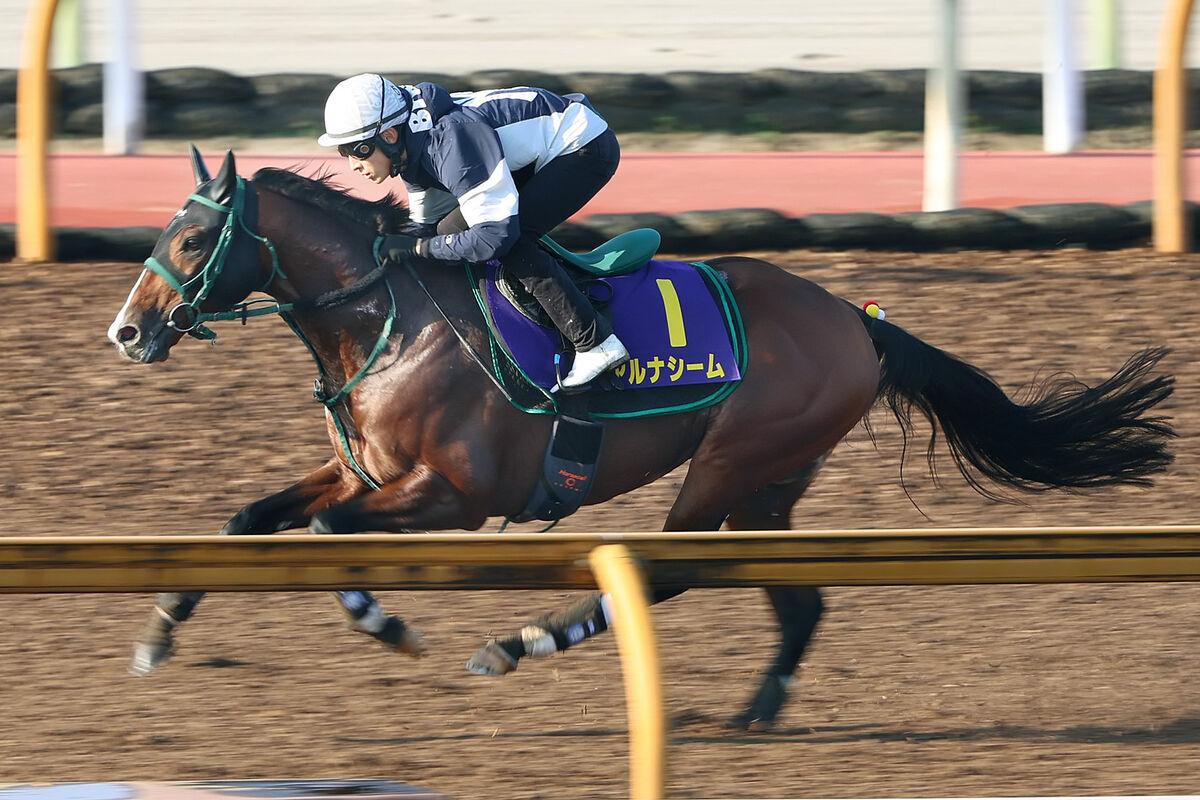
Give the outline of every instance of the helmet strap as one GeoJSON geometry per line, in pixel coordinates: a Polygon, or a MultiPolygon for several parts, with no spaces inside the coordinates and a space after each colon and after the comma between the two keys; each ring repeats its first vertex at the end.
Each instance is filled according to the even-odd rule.
{"type": "Polygon", "coordinates": [[[407,165],[408,161],[406,148],[403,142],[403,134],[400,128],[396,128],[398,140],[394,143],[389,143],[381,136],[377,137],[377,148],[383,152],[390,160],[390,177],[397,177],[407,165]]]}
{"type": "MultiPolygon", "coordinates": [[[[384,140],[382,127],[377,132],[378,147],[388,156],[390,163],[390,177],[397,177],[407,165],[408,159],[404,140],[407,126],[403,124],[392,127],[396,132],[396,143],[390,144],[384,140]]],[[[402,86],[397,86],[405,109],[410,114],[413,105],[411,93],[402,86]]],[[[383,91],[381,87],[381,105],[383,102],[383,91]]]]}

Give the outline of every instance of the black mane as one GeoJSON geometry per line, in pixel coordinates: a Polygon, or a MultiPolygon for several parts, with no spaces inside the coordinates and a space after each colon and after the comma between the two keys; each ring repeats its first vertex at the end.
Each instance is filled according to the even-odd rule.
{"type": "Polygon", "coordinates": [[[333,177],[329,172],[324,172],[310,178],[289,170],[274,168],[262,168],[253,175],[253,182],[258,187],[268,189],[291,199],[320,209],[368,227],[378,233],[397,233],[409,218],[408,209],[390,192],[383,198],[374,202],[361,199],[348,194],[346,190],[332,183],[333,177]]]}

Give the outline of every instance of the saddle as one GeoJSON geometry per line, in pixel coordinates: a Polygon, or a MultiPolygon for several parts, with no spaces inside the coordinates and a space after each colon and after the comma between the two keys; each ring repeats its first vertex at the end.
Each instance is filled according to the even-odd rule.
{"type": "Polygon", "coordinates": [[[601,314],[607,315],[631,356],[629,362],[596,379],[580,393],[567,395],[549,393],[570,365],[564,362],[571,349],[533,297],[495,261],[487,263],[477,277],[477,295],[491,334],[493,377],[513,404],[527,412],[555,415],[539,483],[522,511],[504,523],[541,520],[554,523],[577,510],[585,500],[595,475],[604,435],[604,419],[684,412],[719,402],[736,387],[745,364],[745,335],[735,300],[720,274],[706,264],[653,260],[661,240],[656,230],[640,229],[620,235],[587,253],[573,253],[546,236],[540,241],[601,314]]]}
{"type": "Polygon", "coordinates": [[[745,346],[740,317],[731,293],[720,275],[706,264],[653,260],[661,238],[655,230],[640,229],[620,235],[587,253],[573,253],[546,236],[541,242],[600,313],[608,317],[632,356],[629,362],[595,380],[580,394],[563,396],[549,392],[570,367],[571,350],[535,300],[496,260],[476,268],[477,296],[488,323],[497,357],[493,357],[494,377],[513,394],[513,404],[532,413],[557,413],[565,410],[585,418],[638,416],[686,411],[719,401],[738,383],[744,366],[745,346]]]}
{"type": "MultiPolygon", "coordinates": [[[[560,264],[568,276],[592,303],[600,314],[609,317],[606,298],[597,296],[592,292],[602,285],[598,279],[631,273],[648,264],[657,251],[661,238],[657,231],[650,229],[638,229],[621,234],[587,253],[575,253],[563,247],[548,236],[541,237],[540,243],[560,264]]],[[[500,265],[496,267],[495,282],[497,290],[528,319],[548,330],[555,331],[555,326],[545,311],[532,295],[500,265]]]]}

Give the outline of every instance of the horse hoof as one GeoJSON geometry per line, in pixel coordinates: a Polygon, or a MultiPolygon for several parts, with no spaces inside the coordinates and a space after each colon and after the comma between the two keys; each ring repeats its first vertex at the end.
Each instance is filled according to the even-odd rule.
{"type": "Polygon", "coordinates": [[[173,646],[169,643],[158,643],[152,644],[139,642],[135,644],[134,651],[129,667],[129,671],[133,676],[144,677],[153,672],[167,662],[173,653],[173,646]]]}
{"type": "Polygon", "coordinates": [[[422,657],[425,653],[422,634],[418,631],[407,626],[398,618],[394,616],[389,616],[382,629],[377,633],[371,634],[389,649],[418,658],[422,657]]]}
{"type": "Polygon", "coordinates": [[[501,647],[494,641],[487,644],[473,655],[466,665],[466,670],[474,674],[496,676],[504,675],[517,669],[517,662],[501,647]]]}
{"type": "Polygon", "coordinates": [[[223,526],[219,532],[222,535],[240,535],[248,533],[249,523],[249,513],[248,515],[249,505],[241,510],[223,526]]]}
{"type": "Polygon", "coordinates": [[[422,634],[414,629],[406,628],[404,635],[400,644],[396,649],[400,652],[411,656],[415,658],[419,658],[425,655],[426,651],[422,634]]]}
{"type": "Polygon", "coordinates": [[[773,720],[764,719],[760,717],[752,717],[746,714],[740,714],[726,721],[724,727],[729,730],[735,730],[753,733],[761,733],[766,732],[772,729],[774,725],[773,720]]]}
{"type": "Polygon", "coordinates": [[[331,524],[319,514],[311,519],[308,526],[308,532],[314,534],[323,535],[335,533],[331,524]]]}
{"type": "Polygon", "coordinates": [[[726,728],[734,728],[752,732],[762,732],[771,729],[778,714],[787,698],[787,686],[790,681],[788,677],[770,674],[766,674],[754,697],[745,710],[733,718],[726,724],[726,728]]]}

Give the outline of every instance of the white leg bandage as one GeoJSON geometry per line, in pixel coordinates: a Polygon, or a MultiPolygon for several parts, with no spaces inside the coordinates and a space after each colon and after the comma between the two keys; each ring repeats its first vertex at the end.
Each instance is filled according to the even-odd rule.
{"type": "Polygon", "coordinates": [[[372,634],[380,632],[387,621],[387,617],[382,608],[378,603],[371,603],[360,617],[352,621],[351,628],[354,630],[372,634]]]}
{"type": "Polygon", "coordinates": [[[615,620],[613,611],[611,605],[611,596],[607,593],[603,593],[600,598],[601,609],[606,623],[609,629],[613,630],[615,620]]]}
{"type": "Polygon", "coordinates": [[[550,656],[557,652],[557,646],[553,636],[547,631],[539,626],[533,625],[527,625],[521,629],[520,634],[528,656],[537,658],[550,656]]]}

